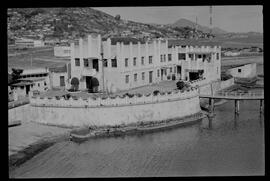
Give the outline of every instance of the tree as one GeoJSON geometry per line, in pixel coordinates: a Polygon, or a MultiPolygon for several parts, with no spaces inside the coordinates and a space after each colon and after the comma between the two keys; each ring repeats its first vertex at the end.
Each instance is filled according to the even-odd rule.
{"type": "Polygon", "coordinates": [[[13,83],[17,83],[19,78],[21,77],[21,73],[23,72],[23,69],[18,69],[12,68],[12,72],[11,77],[12,81],[11,79],[11,85],[13,83]]]}
{"type": "Polygon", "coordinates": [[[118,13],[115,17],[115,19],[119,21],[121,18],[121,17],[118,13]]]}
{"type": "Polygon", "coordinates": [[[178,81],[176,84],[177,88],[180,90],[184,88],[185,86],[185,85],[184,81],[178,81]]]}
{"type": "Polygon", "coordinates": [[[77,91],[78,90],[79,82],[78,78],[74,77],[73,77],[71,81],[71,83],[73,91],[77,91]]]}

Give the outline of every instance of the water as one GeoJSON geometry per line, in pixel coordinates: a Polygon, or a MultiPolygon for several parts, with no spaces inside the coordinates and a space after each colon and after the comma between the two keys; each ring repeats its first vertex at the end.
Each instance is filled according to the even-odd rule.
{"type": "Polygon", "coordinates": [[[82,144],[78,144],[71,142],[66,142],[58,143],[37,155],[14,171],[10,172],[10,176],[19,178],[24,177],[116,177],[129,176],[133,177],[142,176],[209,176],[254,175],[262,175],[265,173],[264,138],[264,117],[259,115],[259,101],[240,101],[240,113],[239,117],[234,117],[234,101],[229,101],[222,105],[215,107],[215,111],[216,115],[213,121],[213,129],[209,131],[207,118],[200,124],[167,131],[139,136],[128,136],[121,138],[112,138],[91,140],[82,144]]]}
{"type": "Polygon", "coordinates": [[[185,127],[163,132],[138,136],[128,136],[121,138],[112,138],[91,140],[82,144],[78,144],[71,142],[64,142],[56,144],[43,152],[37,155],[14,171],[10,173],[12,177],[104,177],[111,176],[115,177],[128,176],[173,176],[216,175],[259,175],[264,174],[264,133],[263,118],[260,119],[259,110],[259,101],[242,101],[240,104],[240,115],[236,123],[234,116],[234,102],[230,101],[215,108],[216,116],[213,121],[213,129],[209,131],[207,120],[203,120],[201,124],[185,127]]]}

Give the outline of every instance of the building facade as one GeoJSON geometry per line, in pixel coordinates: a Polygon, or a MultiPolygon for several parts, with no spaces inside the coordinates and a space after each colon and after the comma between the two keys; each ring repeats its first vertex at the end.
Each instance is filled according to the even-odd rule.
{"type": "Polygon", "coordinates": [[[54,49],[54,56],[57,57],[70,57],[70,47],[68,46],[55,46],[54,49]]]}
{"type": "Polygon", "coordinates": [[[103,42],[100,35],[94,37],[90,35],[85,39],[79,39],[79,44],[71,43],[71,79],[75,78],[79,80],[79,89],[83,90],[91,88],[91,79],[96,78],[99,82],[98,90],[103,91],[114,92],[156,83],[166,80],[178,80],[180,79],[188,81],[195,80],[201,78],[205,78],[210,81],[216,80],[220,79],[221,71],[221,46],[205,46],[175,45],[168,47],[168,40],[155,40],[151,42],[132,44],[133,43],[125,44],[122,42],[117,42],[113,45],[110,38],[103,42]]]}

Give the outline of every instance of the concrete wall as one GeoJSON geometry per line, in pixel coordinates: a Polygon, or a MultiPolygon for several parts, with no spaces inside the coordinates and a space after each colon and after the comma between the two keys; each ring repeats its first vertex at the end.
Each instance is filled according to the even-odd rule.
{"type": "Polygon", "coordinates": [[[65,84],[64,88],[65,87],[68,88],[70,87],[68,79],[68,73],[66,72],[51,72],[50,75],[51,88],[54,87],[60,87],[60,76],[64,76],[65,84]]]}
{"type": "Polygon", "coordinates": [[[241,78],[251,78],[256,76],[257,74],[256,63],[251,63],[253,64],[248,64],[234,68],[229,69],[227,70],[229,74],[230,74],[234,77],[241,78]],[[240,69],[240,73],[239,71],[240,69]]]}
{"type": "Polygon", "coordinates": [[[192,90],[183,92],[179,91],[173,92],[169,94],[154,96],[152,95],[139,97],[135,96],[132,98],[127,97],[123,98],[117,97],[113,99],[108,98],[104,100],[103,99],[91,100],[92,99],[84,100],[66,100],[62,99],[58,100],[54,99],[31,99],[31,106],[28,107],[28,117],[24,117],[24,119],[45,123],[70,126],[95,125],[110,125],[126,123],[125,124],[141,121],[152,121],[187,116],[199,112],[200,110],[198,93],[198,89],[192,87],[192,90]]]}

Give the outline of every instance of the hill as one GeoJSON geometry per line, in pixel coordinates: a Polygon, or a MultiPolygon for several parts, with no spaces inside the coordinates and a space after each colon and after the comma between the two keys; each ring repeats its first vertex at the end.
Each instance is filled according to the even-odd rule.
{"type": "MultiPolygon", "coordinates": [[[[119,15],[115,17],[98,10],[91,8],[13,8],[8,10],[8,38],[10,41],[20,37],[33,37],[47,39],[51,38],[66,39],[72,39],[85,36],[87,34],[94,33],[98,33],[102,35],[102,37],[121,37],[144,38],[170,37],[171,38],[184,37],[186,38],[193,37],[194,31],[190,28],[180,28],[176,29],[162,25],[141,23],[122,19],[119,15]]],[[[200,31],[200,36],[205,36],[207,35],[200,31]]]]}
{"type": "MultiPolygon", "coordinates": [[[[168,26],[181,28],[183,27],[187,27],[196,28],[196,23],[193,22],[189,20],[185,19],[182,18],[182,19],[177,20],[175,23],[171,24],[168,25],[168,26]]],[[[204,26],[197,24],[197,29],[205,33],[209,33],[211,29],[206,26],[204,26]]],[[[213,27],[215,28],[212,28],[212,33],[215,34],[223,34],[227,33],[226,31],[221,29],[217,27],[213,27]]]]}

